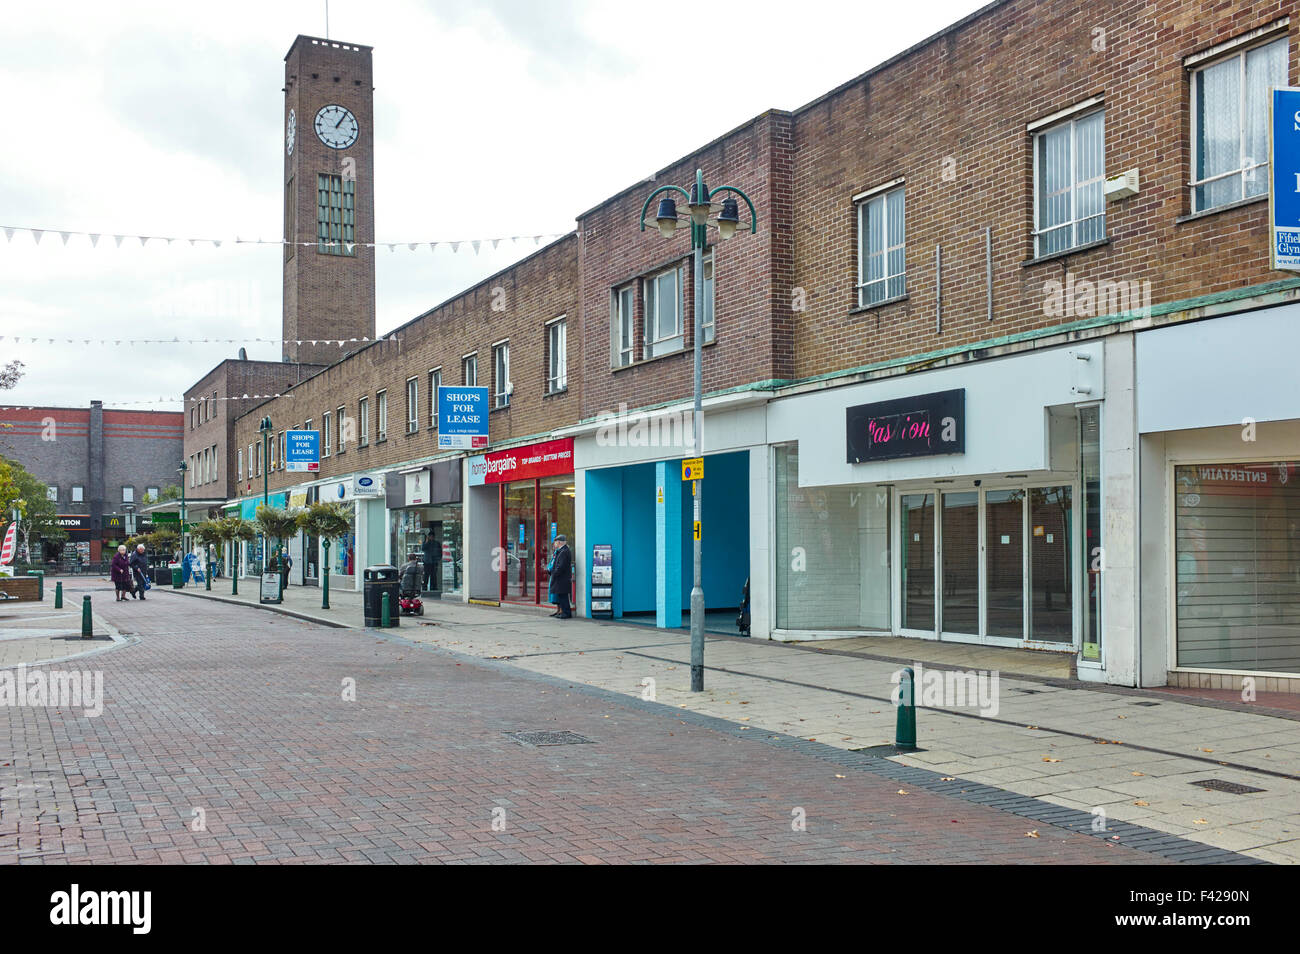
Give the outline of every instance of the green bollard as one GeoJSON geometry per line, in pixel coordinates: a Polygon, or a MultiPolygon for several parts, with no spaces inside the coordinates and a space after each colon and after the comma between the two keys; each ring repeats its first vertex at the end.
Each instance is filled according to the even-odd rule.
{"type": "Polygon", "coordinates": [[[83,638],[91,638],[93,634],[92,620],[91,597],[87,595],[83,597],[81,634],[83,638]]]}
{"type": "Polygon", "coordinates": [[[59,609],[63,608],[63,594],[61,581],[56,581],[54,608],[59,609]]]}
{"type": "Polygon", "coordinates": [[[205,575],[205,591],[210,591],[211,587],[214,563],[212,557],[212,546],[208,547],[208,560],[205,575]]]}
{"type": "Polygon", "coordinates": [[[232,588],[231,592],[232,596],[238,596],[238,578],[239,570],[237,566],[232,567],[231,577],[232,583],[232,588]]]}
{"type": "Polygon", "coordinates": [[[391,626],[391,614],[389,596],[386,592],[381,595],[381,627],[386,628],[391,626]]]}
{"type": "Polygon", "coordinates": [[[916,750],[915,673],[911,667],[905,667],[901,672],[898,693],[895,748],[905,750],[916,750]]]}

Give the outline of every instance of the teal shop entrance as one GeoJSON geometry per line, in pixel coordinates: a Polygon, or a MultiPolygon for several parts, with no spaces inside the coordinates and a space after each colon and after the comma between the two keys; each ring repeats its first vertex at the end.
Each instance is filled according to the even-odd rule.
{"type": "MultiPolygon", "coordinates": [[[[658,462],[586,470],[584,488],[586,528],[584,567],[592,567],[592,550],[598,544],[613,546],[613,616],[666,628],[689,626],[690,592],[693,584],[693,513],[692,484],[681,480],[681,458],[658,462]]],[[[705,488],[702,521],[702,582],[710,630],[734,634],[736,612],[745,580],[749,577],[749,451],[705,456],[705,488]]]]}

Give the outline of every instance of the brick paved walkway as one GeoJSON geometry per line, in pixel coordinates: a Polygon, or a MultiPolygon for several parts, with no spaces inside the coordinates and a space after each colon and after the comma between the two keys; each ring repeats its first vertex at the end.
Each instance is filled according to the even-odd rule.
{"type": "MultiPolygon", "coordinates": [[[[105,712],[98,718],[34,707],[0,709],[0,861],[244,862],[486,861],[599,862],[669,861],[1151,863],[1178,856],[1167,835],[1161,856],[1018,815],[1031,800],[975,785],[950,795],[937,775],[769,733],[756,740],[729,723],[457,655],[387,635],[331,628],[229,604],[206,603],[200,615],[182,595],[163,593],[146,604],[105,601],[95,608],[139,643],[90,658],[104,674],[105,712]],[[528,748],[504,736],[516,730],[570,730],[593,744],[528,748]],[[355,680],[356,702],[342,699],[345,680],[355,680]],[[806,814],[806,831],[790,827],[799,810],[806,814]]],[[[1204,858],[1205,847],[1184,843],[1188,857],[1204,858]]]]}

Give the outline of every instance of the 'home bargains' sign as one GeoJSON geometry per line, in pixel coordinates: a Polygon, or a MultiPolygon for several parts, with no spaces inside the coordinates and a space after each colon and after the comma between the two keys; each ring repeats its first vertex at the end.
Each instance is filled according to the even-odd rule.
{"type": "Polygon", "coordinates": [[[494,452],[469,458],[468,485],[475,486],[573,473],[573,440],[570,438],[543,442],[536,444],[494,452]]]}

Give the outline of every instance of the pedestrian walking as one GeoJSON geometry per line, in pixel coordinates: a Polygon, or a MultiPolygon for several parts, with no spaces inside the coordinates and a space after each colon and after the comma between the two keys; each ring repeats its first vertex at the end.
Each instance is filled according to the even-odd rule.
{"type": "Polygon", "coordinates": [[[123,601],[131,587],[131,574],[126,545],[119,546],[111,562],[111,578],[116,588],[116,601],[123,601]]]}
{"type": "Polygon", "coordinates": [[[145,545],[137,544],[136,550],[131,555],[128,562],[134,581],[133,598],[137,597],[141,600],[146,600],[145,594],[150,585],[148,579],[149,565],[145,545]]]}
{"type": "Polygon", "coordinates": [[[557,607],[557,611],[550,615],[562,619],[571,618],[572,614],[570,599],[570,593],[572,582],[572,554],[567,544],[567,537],[561,533],[555,537],[555,547],[550,566],[550,578],[549,587],[551,600],[557,607]]]}
{"type": "Polygon", "coordinates": [[[424,584],[424,590],[429,591],[434,589],[437,559],[440,549],[431,532],[427,533],[422,545],[424,584]]]}

